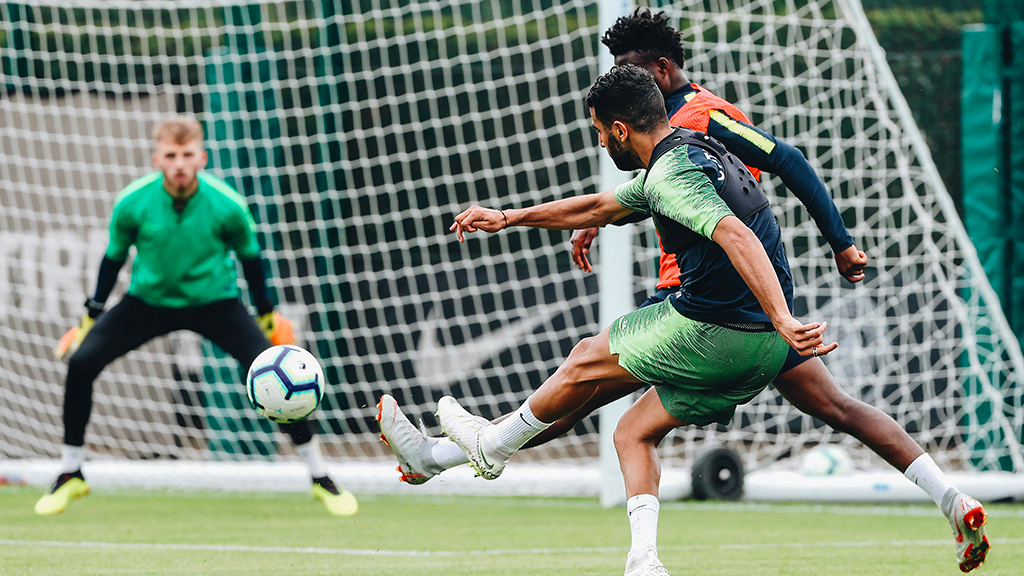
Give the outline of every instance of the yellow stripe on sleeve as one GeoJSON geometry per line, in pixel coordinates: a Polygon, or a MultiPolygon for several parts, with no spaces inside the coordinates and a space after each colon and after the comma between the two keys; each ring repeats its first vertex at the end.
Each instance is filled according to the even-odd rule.
{"type": "Polygon", "coordinates": [[[776,143],[748,126],[735,120],[719,110],[710,110],[710,118],[735,134],[749,141],[767,154],[770,154],[774,148],[776,143]]]}

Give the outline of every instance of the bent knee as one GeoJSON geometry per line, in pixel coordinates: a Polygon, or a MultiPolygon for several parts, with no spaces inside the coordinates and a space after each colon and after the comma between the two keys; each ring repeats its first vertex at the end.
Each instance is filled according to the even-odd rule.
{"type": "MultiPolygon", "coordinates": [[[[69,357],[68,364],[68,374],[86,378],[93,378],[100,373],[106,364],[99,358],[92,354],[84,353],[80,350],[69,357]]],[[[69,378],[72,380],[77,380],[77,378],[69,378]]]]}
{"type": "Polygon", "coordinates": [[[620,419],[613,433],[613,443],[617,452],[621,453],[621,452],[638,443],[639,439],[629,428],[628,425],[624,425],[624,421],[620,419]]]}
{"type": "Polygon", "coordinates": [[[589,337],[583,339],[575,345],[569,355],[556,372],[566,377],[570,381],[578,381],[585,380],[584,376],[588,374],[601,363],[603,357],[600,351],[600,346],[596,345],[597,337],[589,337]]]}
{"type": "Polygon", "coordinates": [[[567,359],[567,363],[576,363],[578,364],[590,361],[595,357],[598,347],[596,346],[597,336],[592,336],[581,339],[572,349],[567,359]]]}

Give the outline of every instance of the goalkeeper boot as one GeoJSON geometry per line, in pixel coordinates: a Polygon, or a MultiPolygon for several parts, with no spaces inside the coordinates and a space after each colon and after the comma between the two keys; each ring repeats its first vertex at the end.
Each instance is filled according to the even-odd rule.
{"type": "Polygon", "coordinates": [[[436,442],[414,426],[402,412],[397,402],[392,396],[386,394],[379,400],[376,420],[380,423],[380,439],[391,448],[399,464],[400,481],[414,485],[422,484],[442,471],[430,455],[432,445],[436,442]]]}
{"type": "Polygon", "coordinates": [[[984,530],[987,519],[987,515],[982,505],[976,499],[954,489],[950,489],[943,498],[942,509],[948,518],[956,542],[957,560],[961,571],[965,573],[977,568],[984,561],[991,546],[984,530]]]}
{"type": "Polygon", "coordinates": [[[626,566],[624,576],[671,576],[658,557],[657,552],[653,547],[647,547],[635,553],[630,553],[627,558],[626,566]]]}
{"type": "Polygon", "coordinates": [[[346,490],[338,488],[329,476],[313,478],[311,490],[314,497],[322,502],[330,514],[336,516],[354,516],[358,511],[358,503],[354,495],[346,490]]]}
{"type": "Polygon", "coordinates": [[[490,481],[499,477],[506,465],[509,456],[503,456],[488,447],[483,437],[483,432],[492,424],[484,418],[470,414],[451,396],[445,396],[439,401],[437,415],[440,421],[443,432],[465,452],[471,465],[476,471],[478,475],[490,481]]]}
{"type": "Polygon", "coordinates": [[[44,515],[58,514],[64,512],[68,505],[72,500],[88,494],[90,490],[80,470],[72,472],[66,472],[59,475],[50,492],[42,497],[36,504],[34,509],[37,514],[44,515]]]}

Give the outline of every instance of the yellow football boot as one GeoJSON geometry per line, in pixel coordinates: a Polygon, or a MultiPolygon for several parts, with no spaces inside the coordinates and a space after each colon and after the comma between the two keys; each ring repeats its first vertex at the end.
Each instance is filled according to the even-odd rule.
{"type": "Polygon", "coordinates": [[[73,499],[80,498],[90,492],[89,487],[80,471],[69,473],[62,473],[56,480],[52,489],[37,502],[34,509],[37,514],[44,515],[58,514],[64,512],[68,505],[73,499]]]}
{"type": "Polygon", "coordinates": [[[343,489],[339,490],[332,480],[327,476],[314,478],[311,490],[314,497],[322,502],[330,514],[336,516],[354,516],[358,511],[358,503],[354,495],[348,491],[343,489]]]}

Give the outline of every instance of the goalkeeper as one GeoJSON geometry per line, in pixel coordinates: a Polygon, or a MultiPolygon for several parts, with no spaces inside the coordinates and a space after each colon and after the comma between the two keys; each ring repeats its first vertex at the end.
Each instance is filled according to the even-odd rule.
{"type": "MultiPolygon", "coordinates": [[[[258,354],[273,344],[293,343],[290,323],[274,310],[265,281],[254,222],[243,197],[224,182],[200,171],[207,163],[202,127],[195,119],[171,116],[160,123],[154,132],[155,148],[152,158],[156,171],[131,183],[115,200],[110,223],[110,241],[100,266],[95,294],[86,301],[86,312],[79,327],[70,329],[54,351],[59,358],[69,357],[63,410],[64,440],[60,473],[51,491],[40,499],[34,509],[39,514],[62,513],[72,499],[87,494],[89,489],[81,471],[86,427],[91,413],[94,381],[107,364],[155,337],[177,330],[191,330],[211,340],[247,368],[258,354]],[[105,313],[103,307],[134,244],[136,250],[129,289],[123,299],[105,313]],[[259,318],[255,321],[241,302],[232,251],[238,256],[259,318]]],[[[337,487],[329,477],[311,421],[306,420],[280,426],[289,435],[313,476],[312,493],[334,515],[353,515],[358,510],[354,495],[337,487]]]]}

